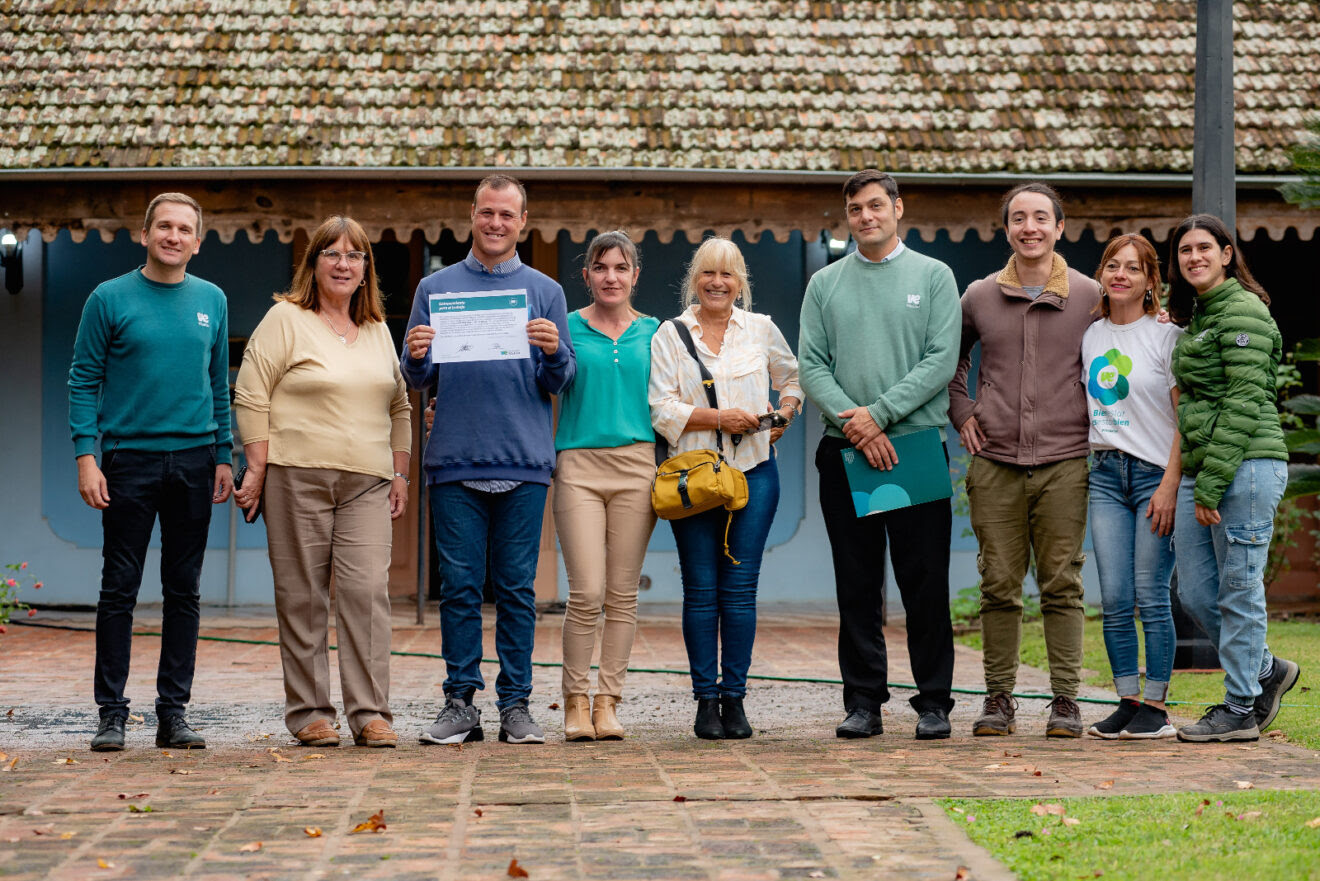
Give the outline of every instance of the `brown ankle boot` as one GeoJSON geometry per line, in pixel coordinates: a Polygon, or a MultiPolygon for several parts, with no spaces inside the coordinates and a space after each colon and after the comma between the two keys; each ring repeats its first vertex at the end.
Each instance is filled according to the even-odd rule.
{"type": "Polygon", "coordinates": [[[624,738],[624,730],[617,718],[615,708],[619,699],[613,695],[596,694],[591,714],[597,740],[620,740],[624,738]]]}
{"type": "Polygon", "coordinates": [[[590,741],[596,739],[596,733],[592,723],[589,699],[586,694],[574,694],[564,696],[564,729],[566,741],[590,741]]]}

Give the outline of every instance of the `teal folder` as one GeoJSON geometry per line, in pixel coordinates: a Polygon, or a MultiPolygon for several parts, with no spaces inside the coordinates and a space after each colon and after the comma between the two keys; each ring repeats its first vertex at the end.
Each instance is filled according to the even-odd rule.
{"type": "Polygon", "coordinates": [[[875,513],[891,511],[918,504],[951,497],[952,489],[949,467],[939,429],[932,428],[890,438],[899,462],[892,470],[887,471],[871,467],[864,454],[851,447],[841,451],[846,475],[857,515],[861,517],[875,513]]]}

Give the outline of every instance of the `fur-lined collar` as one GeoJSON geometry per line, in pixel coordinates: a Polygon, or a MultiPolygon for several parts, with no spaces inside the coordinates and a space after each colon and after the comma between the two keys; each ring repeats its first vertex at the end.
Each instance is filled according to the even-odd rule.
{"type": "MultiPolygon", "coordinates": [[[[1069,294],[1069,287],[1067,274],[1068,266],[1062,257],[1055,252],[1053,259],[1051,271],[1043,292],[1054,293],[1066,300],[1069,294]]],[[[996,279],[997,283],[1008,286],[1019,288],[1024,287],[1019,278],[1016,267],[1016,254],[1014,254],[996,279]]]]}

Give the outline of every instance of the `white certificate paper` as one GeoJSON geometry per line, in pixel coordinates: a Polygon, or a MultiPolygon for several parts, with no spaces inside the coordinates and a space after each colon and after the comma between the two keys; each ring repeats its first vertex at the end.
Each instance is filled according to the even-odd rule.
{"type": "Polygon", "coordinates": [[[474,292],[450,292],[430,295],[430,323],[436,332],[432,346],[432,361],[436,364],[492,360],[525,359],[531,354],[526,328],[528,314],[526,289],[474,292]]]}

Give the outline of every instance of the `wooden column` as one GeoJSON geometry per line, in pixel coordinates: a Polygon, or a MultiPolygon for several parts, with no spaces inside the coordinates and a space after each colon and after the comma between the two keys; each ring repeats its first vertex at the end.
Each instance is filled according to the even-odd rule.
{"type": "Polygon", "coordinates": [[[1197,9],[1193,156],[1194,160],[1192,204],[1194,213],[1209,213],[1222,219],[1230,230],[1236,230],[1236,172],[1234,147],[1233,28],[1232,0],[1198,0],[1197,9]]]}
{"type": "MultiPolygon", "coordinates": [[[[553,486],[547,496],[542,528],[535,586],[535,598],[538,603],[557,602],[560,598],[558,580],[558,567],[556,537],[553,510],[553,486]]],[[[558,278],[558,250],[556,237],[547,241],[534,231],[528,237],[531,247],[531,266],[552,278],[558,278]]],[[[557,427],[558,411],[558,400],[557,395],[554,399],[554,422],[557,427]]]]}

